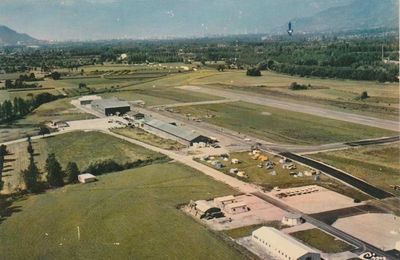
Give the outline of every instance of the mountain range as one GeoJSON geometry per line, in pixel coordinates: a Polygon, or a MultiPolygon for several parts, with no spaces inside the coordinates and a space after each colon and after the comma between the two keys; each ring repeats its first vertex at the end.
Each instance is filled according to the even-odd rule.
{"type": "MultiPolygon", "coordinates": [[[[226,0],[193,0],[189,1],[167,0],[136,1],[120,0],[87,0],[77,1],[73,0],[58,2],[20,0],[0,2],[0,23],[10,23],[19,31],[30,32],[42,39],[53,40],[79,39],[84,40],[132,38],[199,37],[218,35],[255,34],[285,34],[288,21],[292,21],[295,33],[318,33],[381,28],[398,28],[399,14],[399,5],[398,0],[330,0],[250,0],[246,1],[226,0]]],[[[30,44],[41,43],[36,39],[24,33],[19,33],[5,26],[0,26],[0,45],[30,44]]]]}
{"type": "Polygon", "coordinates": [[[397,28],[399,21],[399,4],[398,0],[356,0],[345,6],[332,7],[318,13],[310,17],[299,18],[292,21],[293,25],[298,32],[335,32],[348,30],[386,28],[397,28]]]}

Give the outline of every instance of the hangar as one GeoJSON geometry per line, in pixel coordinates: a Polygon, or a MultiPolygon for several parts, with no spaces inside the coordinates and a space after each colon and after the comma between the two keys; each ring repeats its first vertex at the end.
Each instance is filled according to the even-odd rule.
{"type": "Polygon", "coordinates": [[[296,240],[292,237],[274,228],[264,226],[252,232],[252,241],[267,251],[277,256],[281,259],[296,260],[320,260],[321,258],[320,254],[314,250],[307,246],[296,240]]]}
{"type": "Polygon", "coordinates": [[[185,127],[179,126],[156,119],[152,119],[143,121],[144,129],[148,129],[149,131],[158,132],[162,134],[166,134],[179,141],[187,145],[192,145],[195,143],[210,143],[214,141],[211,138],[201,135],[192,130],[185,127]]]}
{"type": "Polygon", "coordinates": [[[103,99],[99,96],[95,95],[85,95],[87,96],[83,96],[78,99],[80,103],[80,105],[90,105],[94,100],[98,100],[103,99]]]}
{"type": "Polygon", "coordinates": [[[126,113],[130,111],[130,106],[128,102],[119,100],[117,99],[101,99],[99,100],[93,100],[91,104],[91,108],[107,116],[114,115],[121,115],[126,113]]]}

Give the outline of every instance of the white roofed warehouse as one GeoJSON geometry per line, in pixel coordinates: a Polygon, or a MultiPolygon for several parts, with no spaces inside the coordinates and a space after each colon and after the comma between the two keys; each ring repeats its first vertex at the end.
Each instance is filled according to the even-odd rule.
{"type": "Polygon", "coordinates": [[[321,258],[320,254],[314,250],[298,241],[292,237],[274,228],[264,226],[252,232],[252,241],[261,247],[267,252],[280,259],[295,260],[320,260],[321,258]]]}
{"type": "Polygon", "coordinates": [[[116,99],[102,99],[98,100],[93,100],[91,104],[91,108],[107,116],[116,115],[121,115],[126,113],[130,111],[130,106],[128,102],[127,101],[123,101],[116,99]]]}
{"type": "Polygon", "coordinates": [[[179,126],[156,119],[152,119],[143,121],[144,129],[149,131],[158,133],[162,135],[168,135],[169,138],[176,140],[187,145],[192,145],[195,143],[209,143],[214,142],[210,138],[202,135],[192,130],[185,127],[179,126]]]}

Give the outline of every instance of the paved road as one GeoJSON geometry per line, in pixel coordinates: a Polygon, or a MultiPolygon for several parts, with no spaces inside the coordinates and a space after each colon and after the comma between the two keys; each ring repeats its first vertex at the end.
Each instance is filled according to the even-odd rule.
{"type": "Polygon", "coordinates": [[[377,144],[382,144],[396,142],[400,141],[400,136],[393,136],[395,137],[391,137],[376,139],[364,140],[352,142],[349,142],[345,143],[346,145],[351,146],[363,146],[377,144]]]}
{"type": "Polygon", "coordinates": [[[281,153],[282,156],[289,158],[293,160],[301,163],[313,168],[321,171],[328,175],[340,180],[360,190],[373,197],[378,199],[382,199],[395,196],[394,195],[369,184],[366,182],[355,177],[340,170],[333,168],[334,167],[319,162],[299,155],[288,152],[281,153]]]}
{"type": "Polygon", "coordinates": [[[236,99],[255,104],[269,106],[296,112],[300,112],[317,116],[360,124],[400,132],[400,124],[396,121],[387,120],[355,114],[332,110],[314,106],[301,104],[267,96],[242,91],[213,89],[204,87],[192,86],[182,86],[177,88],[208,94],[212,93],[213,95],[223,97],[229,99],[236,99]]]}

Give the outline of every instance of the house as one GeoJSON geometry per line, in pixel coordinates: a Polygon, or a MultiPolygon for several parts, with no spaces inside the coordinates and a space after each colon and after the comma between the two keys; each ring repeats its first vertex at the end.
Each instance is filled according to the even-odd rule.
{"type": "Polygon", "coordinates": [[[264,226],[252,232],[252,242],[262,248],[266,252],[274,256],[274,258],[284,259],[291,260],[320,260],[321,258],[320,254],[314,250],[307,246],[296,240],[292,237],[274,228],[264,226]]]}
{"type": "Polygon", "coordinates": [[[233,195],[229,195],[229,196],[220,197],[216,198],[214,198],[214,204],[218,207],[223,209],[226,205],[236,202],[236,200],[234,196],[233,195]]]}
{"type": "Polygon", "coordinates": [[[97,180],[95,176],[89,173],[86,173],[78,175],[78,181],[81,183],[88,183],[93,182],[97,180]]]}
{"type": "Polygon", "coordinates": [[[261,162],[265,162],[269,160],[268,156],[262,155],[261,154],[258,158],[258,160],[263,161],[261,162]]]}
{"type": "Polygon", "coordinates": [[[245,203],[243,202],[237,202],[228,204],[224,207],[224,211],[227,213],[232,214],[236,214],[243,213],[249,211],[249,209],[245,203]]]}
{"type": "Polygon", "coordinates": [[[116,115],[121,115],[126,113],[130,111],[130,106],[128,102],[112,98],[113,99],[107,99],[93,100],[91,104],[91,108],[96,111],[107,116],[116,115]]]}
{"type": "Polygon", "coordinates": [[[59,128],[62,128],[69,127],[69,125],[66,121],[62,121],[62,120],[60,121],[52,121],[52,126],[59,128]]]}
{"type": "Polygon", "coordinates": [[[304,221],[300,214],[288,213],[284,215],[281,222],[283,225],[292,226],[294,226],[302,224],[304,221]]]}
{"type": "Polygon", "coordinates": [[[239,172],[238,168],[233,168],[229,170],[229,173],[232,174],[237,174],[239,172]]]}

